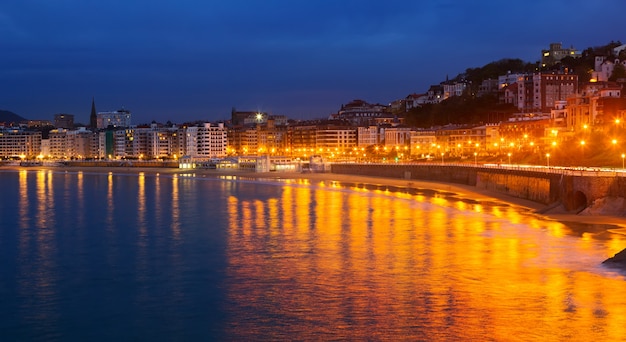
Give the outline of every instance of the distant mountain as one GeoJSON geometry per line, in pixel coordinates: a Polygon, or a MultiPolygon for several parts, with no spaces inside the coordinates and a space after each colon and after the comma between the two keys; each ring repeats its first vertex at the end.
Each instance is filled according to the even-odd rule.
{"type": "Polygon", "coordinates": [[[7,124],[10,123],[18,123],[23,121],[27,121],[28,120],[12,112],[4,110],[0,110],[0,122],[3,122],[7,124]]]}

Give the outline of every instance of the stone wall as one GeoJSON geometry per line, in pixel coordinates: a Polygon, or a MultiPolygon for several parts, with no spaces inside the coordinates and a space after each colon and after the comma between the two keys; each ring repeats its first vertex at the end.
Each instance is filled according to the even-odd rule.
{"type": "MultiPolygon", "coordinates": [[[[463,165],[409,164],[333,164],[330,171],[334,173],[431,181],[462,184],[509,195],[547,205],[556,204],[562,204],[567,211],[578,212],[601,201],[622,199],[626,202],[626,175],[608,172],[598,173],[581,172],[564,170],[550,170],[551,172],[534,171],[530,169],[512,169],[493,167],[476,167],[463,165]]],[[[626,215],[626,203],[624,209],[617,214],[626,215]]]]}
{"type": "Polygon", "coordinates": [[[476,188],[479,188],[506,194],[514,197],[521,198],[544,204],[549,204],[552,202],[551,195],[550,179],[533,176],[524,175],[517,172],[483,172],[477,172],[476,188]]]}
{"type": "Polygon", "coordinates": [[[474,186],[478,188],[502,193],[519,198],[527,199],[538,203],[549,204],[559,200],[561,190],[557,183],[559,175],[551,175],[539,172],[459,165],[438,165],[374,164],[333,164],[330,171],[334,173],[369,176],[420,180],[453,183],[474,186]]]}
{"type": "Polygon", "coordinates": [[[460,166],[434,165],[418,165],[396,164],[332,164],[331,169],[332,173],[394,178],[423,180],[471,185],[476,185],[476,176],[477,168],[460,166]]]}

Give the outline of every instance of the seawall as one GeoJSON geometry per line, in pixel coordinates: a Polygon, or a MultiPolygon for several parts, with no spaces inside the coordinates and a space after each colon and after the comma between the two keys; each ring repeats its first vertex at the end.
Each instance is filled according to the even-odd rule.
{"type": "Polygon", "coordinates": [[[546,205],[562,202],[563,196],[565,196],[562,185],[566,182],[562,174],[547,173],[538,171],[519,169],[510,169],[495,167],[485,167],[469,165],[403,164],[332,164],[331,173],[346,174],[381,177],[421,180],[461,184],[508,195],[546,205]]]}

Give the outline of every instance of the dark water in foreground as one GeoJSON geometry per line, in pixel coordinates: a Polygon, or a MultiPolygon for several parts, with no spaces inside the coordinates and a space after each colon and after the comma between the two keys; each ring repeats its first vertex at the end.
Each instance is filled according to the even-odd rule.
{"type": "Polygon", "coordinates": [[[626,247],[626,237],[602,226],[558,223],[525,213],[522,209],[500,204],[463,201],[445,194],[394,192],[383,187],[307,181],[260,182],[196,177],[189,175],[119,175],[82,172],[0,171],[0,341],[251,340],[344,340],[479,341],[617,341],[626,339],[626,284],[624,273],[600,266],[600,262],[626,247]]]}

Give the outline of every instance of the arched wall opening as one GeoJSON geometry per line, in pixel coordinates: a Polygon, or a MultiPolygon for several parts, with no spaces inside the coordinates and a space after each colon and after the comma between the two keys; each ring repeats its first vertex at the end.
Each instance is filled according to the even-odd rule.
{"type": "Polygon", "coordinates": [[[575,191],[569,195],[565,202],[565,206],[567,211],[573,211],[577,213],[583,210],[587,207],[587,196],[581,191],[575,191]]]}

